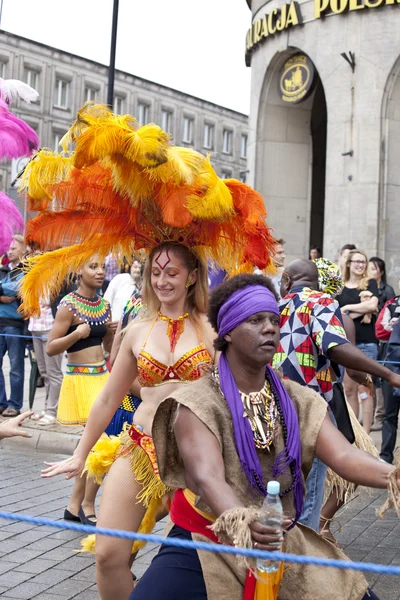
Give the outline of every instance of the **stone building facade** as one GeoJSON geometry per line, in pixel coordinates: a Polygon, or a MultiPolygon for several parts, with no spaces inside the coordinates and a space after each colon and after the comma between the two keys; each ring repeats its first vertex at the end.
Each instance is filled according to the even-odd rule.
{"type": "MultiPolygon", "coordinates": [[[[219,176],[226,178],[232,177],[245,180],[247,172],[247,151],[248,117],[243,114],[118,70],[115,75],[115,90],[114,111],[120,114],[133,114],[141,124],[154,122],[170,133],[175,144],[193,148],[204,154],[211,153],[211,160],[219,176]]],[[[49,147],[55,150],[59,149],[58,143],[73,121],[78,110],[86,100],[94,100],[101,103],[106,103],[108,69],[104,65],[0,30],[0,77],[7,79],[18,79],[26,82],[39,91],[40,96],[38,101],[29,105],[23,102],[13,104],[13,111],[35,129],[39,136],[42,147],[49,147]]],[[[10,187],[12,179],[11,164],[4,162],[0,164],[0,188],[14,195],[10,187]]],[[[25,163],[15,161],[13,172],[25,163]]]]}
{"type": "Polygon", "coordinates": [[[249,122],[249,183],[264,195],[272,226],[278,235],[286,239],[288,257],[307,257],[310,244],[322,246],[325,255],[333,258],[344,243],[354,243],[370,256],[376,254],[386,259],[391,281],[397,285],[400,267],[400,0],[302,0],[285,4],[283,0],[247,0],[253,16],[246,42],[246,60],[252,71],[251,107],[249,122]]]}

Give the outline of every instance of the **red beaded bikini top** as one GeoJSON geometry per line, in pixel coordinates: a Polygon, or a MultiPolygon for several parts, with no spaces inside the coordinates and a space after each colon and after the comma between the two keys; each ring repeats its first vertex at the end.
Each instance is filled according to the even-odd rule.
{"type": "Polygon", "coordinates": [[[147,341],[155,323],[154,321],[137,359],[138,377],[138,381],[142,387],[152,387],[176,381],[182,382],[187,381],[194,381],[204,376],[205,372],[204,366],[213,364],[213,359],[205,346],[201,340],[200,332],[198,330],[199,340],[199,345],[188,351],[172,365],[167,365],[155,359],[152,355],[145,351],[147,341]]]}

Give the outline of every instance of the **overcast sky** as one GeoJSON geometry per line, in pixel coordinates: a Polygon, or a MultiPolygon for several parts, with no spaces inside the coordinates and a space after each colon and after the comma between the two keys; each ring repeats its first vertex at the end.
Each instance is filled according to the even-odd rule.
{"type": "MultiPolygon", "coordinates": [[[[250,70],[244,65],[245,36],[250,24],[251,14],[245,0],[119,0],[119,19],[116,68],[248,114],[250,91],[250,70]]],[[[113,0],[1,0],[3,4],[1,29],[107,64],[109,59],[113,0]]]]}

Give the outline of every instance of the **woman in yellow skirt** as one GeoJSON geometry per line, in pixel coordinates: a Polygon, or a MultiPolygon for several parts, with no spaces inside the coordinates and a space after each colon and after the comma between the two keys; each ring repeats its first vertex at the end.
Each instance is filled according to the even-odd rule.
{"type": "MultiPolygon", "coordinates": [[[[47,353],[51,356],[68,351],[68,362],[60,393],[57,416],[57,423],[68,426],[85,425],[93,404],[107,381],[109,374],[106,366],[102,345],[108,350],[112,343],[113,333],[111,325],[111,310],[108,301],[97,295],[96,290],[102,286],[105,276],[104,265],[95,256],[78,270],[79,286],[77,290],[64,296],[59,305],[54,324],[48,338],[47,353]]],[[[92,480],[87,480],[84,476],[75,478],[75,484],[67,507],[63,519],[92,524],[96,524],[94,502],[99,485],[92,480]]]]}

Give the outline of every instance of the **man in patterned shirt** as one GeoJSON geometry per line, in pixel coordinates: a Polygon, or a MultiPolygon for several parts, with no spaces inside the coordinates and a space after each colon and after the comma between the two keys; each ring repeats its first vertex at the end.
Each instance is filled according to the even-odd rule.
{"type": "MultiPolygon", "coordinates": [[[[318,269],[312,261],[299,259],[289,264],[282,275],[280,311],[281,315],[280,328],[280,343],[274,358],[273,366],[282,370],[284,377],[311,388],[321,395],[327,402],[331,401],[333,394],[332,369],[336,371],[337,365],[383,377],[391,385],[398,385],[391,372],[368,357],[349,342],[344,331],[340,308],[337,302],[330,296],[318,291],[318,269]]],[[[306,497],[300,521],[318,531],[324,492],[324,485],[327,469],[326,465],[315,458],[313,466],[307,479],[306,497]]]]}
{"type": "Polygon", "coordinates": [[[343,327],[341,312],[339,305],[332,297],[318,291],[318,269],[312,261],[296,260],[289,265],[282,276],[281,290],[283,299],[280,304],[281,319],[280,343],[274,358],[274,365],[282,369],[285,377],[311,388],[323,396],[327,403],[331,401],[333,393],[332,386],[330,353],[335,347],[349,343],[343,327]]]}

